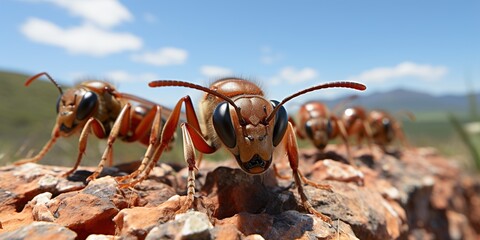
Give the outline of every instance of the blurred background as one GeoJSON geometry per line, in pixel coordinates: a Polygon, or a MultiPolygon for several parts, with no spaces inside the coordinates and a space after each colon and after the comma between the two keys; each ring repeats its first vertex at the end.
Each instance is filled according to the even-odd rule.
{"type": "MultiPolygon", "coordinates": [[[[190,89],[178,88],[153,89],[147,86],[149,81],[161,79],[177,79],[207,85],[219,77],[234,76],[250,79],[260,84],[270,99],[280,100],[297,91],[319,83],[342,80],[358,81],[367,85],[367,91],[361,92],[345,89],[331,89],[310,93],[287,103],[288,112],[294,115],[302,103],[311,100],[323,100],[331,107],[352,94],[359,95],[350,105],[360,104],[368,109],[381,108],[390,112],[402,122],[408,139],[414,146],[432,146],[468,168],[475,166],[480,146],[479,106],[480,70],[480,2],[471,0],[458,2],[438,0],[412,1],[298,1],[294,2],[262,1],[168,1],[96,0],[9,0],[0,2],[0,26],[2,30],[0,49],[0,163],[3,165],[37,152],[49,138],[56,116],[55,106],[59,91],[48,81],[37,81],[27,88],[22,85],[27,78],[45,70],[66,89],[85,79],[110,80],[120,91],[143,97],[171,108],[182,96],[189,95],[197,102],[202,93],[190,89]],[[401,111],[411,111],[416,117],[415,121],[409,120],[401,111]]],[[[60,140],[41,163],[71,166],[76,156],[78,135],[60,140]]],[[[139,144],[125,144],[117,141],[115,148],[116,162],[136,160],[142,156],[146,149],[139,144]]],[[[96,165],[106,143],[91,136],[83,165],[96,165]]],[[[181,147],[177,147],[165,157],[166,161],[183,161],[181,147]]],[[[305,148],[309,143],[300,143],[305,148]]]]}

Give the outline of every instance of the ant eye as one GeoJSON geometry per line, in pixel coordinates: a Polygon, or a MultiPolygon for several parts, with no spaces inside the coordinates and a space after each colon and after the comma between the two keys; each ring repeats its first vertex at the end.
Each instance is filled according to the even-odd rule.
{"type": "Polygon", "coordinates": [[[97,104],[98,100],[98,98],[96,94],[90,91],[84,94],[81,101],[80,102],[77,109],[76,119],[79,120],[83,120],[90,115],[91,112],[93,111],[97,104]]]}
{"type": "MultiPolygon", "coordinates": [[[[274,146],[276,146],[280,143],[283,138],[284,134],[285,134],[288,122],[288,115],[284,107],[282,105],[278,110],[275,117],[275,121],[272,141],[274,146]]],[[[275,100],[271,100],[274,109],[278,104],[280,103],[279,102],[275,100]]]]}
{"type": "Polygon", "coordinates": [[[230,114],[229,105],[226,101],[217,106],[213,114],[213,122],[214,128],[218,135],[222,141],[227,147],[231,148],[235,147],[236,143],[236,137],[233,125],[230,114]]]}

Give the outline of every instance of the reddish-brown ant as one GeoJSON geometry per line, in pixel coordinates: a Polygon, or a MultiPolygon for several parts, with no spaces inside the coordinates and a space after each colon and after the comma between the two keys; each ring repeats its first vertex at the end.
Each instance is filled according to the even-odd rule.
{"type": "Polygon", "coordinates": [[[348,161],[352,163],[351,153],[347,137],[347,133],[343,123],[335,114],[331,113],[327,106],[323,103],[314,101],[316,102],[308,102],[302,105],[298,113],[298,126],[296,126],[296,135],[302,139],[309,139],[319,151],[324,151],[329,141],[334,139],[339,136],[340,136],[346,147],[348,161]]]}
{"type": "Polygon", "coordinates": [[[158,132],[161,125],[161,113],[169,115],[171,110],[161,108],[158,104],[133,95],[118,92],[110,83],[102,81],[85,81],[72,88],[63,91],[53,78],[46,71],[33,76],[26,81],[25,86],[29,86],[32,82],[42,76],[45,76],[56,86],[60,93],[56,106],[57,114],[56,123],[52,131],[50,139],[36,156],[15,162],[14,164],[18,165],[30,162],[37,162],[44,157],[46,153],[50,150],[59,137],[67,137],[80,132],[78,156],[74,167],[63,175],[69,175],[77,169],[85,152],[87,144],[87,137],[91,130],[98,138],[103,139],[108,137],[108,144],[97,169],[89,178],[94,179],[101,171],[106,161],[111,165],[112,161],[112,146],[114,141],[118,137],[127,142],[133,142],[138,141],[145,145],[149,144],[150,130],[158,132]]]}
{"type": "MultiPolygon", "coordinates": [[[[385,150],[388,145],[392,143],[395,139],[399,139],[403,145],[403,146],[408,147],[409,145],[407,141],[400,123],[395,118],[385,111],[381,110],[373,110],[368,113],[369,124],[371,128],[372,134],[372,138],[375,144],[376,144],[385,150]]],[[[406,113],[413,121],[414,117],[413,114],[406,112],[406,113]]]]}
{"type": "Polygon", "coordinates": [[[352,137],[356,137],[356,141],[357,145],[360,145],[363,139],[366,139],[368,145],[371,151],[371,146],[373,139],[372,131],[370,126],[368,117],[368,113],[363,107],[359,106],[354,106],[348,108],[344,110],[342,117],[342,121],[343,121],[347,132],[347,136],[352,137]]]}
{"type": "Polygon", "coordinates": [[[206,154],[213,153],[223,146],[231,152],[242,170],[250,174],[260,174],[265,172],[272,163],[272,156],[276,148],[285,148],[286,152],[303,205],[309,212],[320,217],[325,221],[331,221],[328,217],[315,210],[310,203],[303,189],[302,182],[306,183],[321,189],[331,189],[330,185],[323,185],[315,183],[305,178],[298,168],[298,149],[294,130],[289,120],[287,112],[283,106],[287,101],[306,93],[325,88],[340,87],[361,90],[366,89],[364,85],[352,82],[337,82],[318,85],[305,89],[287,97],[280,102],[267,100],[262,89],[252,82],[237,78],[225,78],[215,82],[209,87],[205,87],[188,82],[164,80],[150,82],[149,87],[184,87],[196,89],[206,93],[200,101],[200,122],[197,117],[190,96],[182,97],[173,109],[172,114],[166,121],[162,134],[154,139],[149,147],[139,168],[130,178],[137,177],[131,181],[123,184],[123,188],[133,186],[146,178],[172,137],[178,124],[181,108],[185,104],[187,121],[181,124],[184,146],[184,157],[189,169],[187,188],[187,200],[179,212],[185,211],[190,208],[194,200],[195,184],[195,176],[194,172],[196,168],[195,149],[206,154]]]}

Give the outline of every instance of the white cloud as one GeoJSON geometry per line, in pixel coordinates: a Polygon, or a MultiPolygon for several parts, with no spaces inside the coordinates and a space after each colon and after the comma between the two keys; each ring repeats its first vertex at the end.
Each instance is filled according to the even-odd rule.
{"type": "Polygon", "coordinates": [[[216,66],[210,66],[206,65],[208,66],[202,66],[200,70],[201,74],[205,76],[210,78],[214,78],[225,77],[233,75],[233,71],[227,68],[216,66]]]}
{"type": "Polygon", "coordinates": [[[406,61],[399,64],[393,67],[382,67],[376,68],[362,72],[361,74],[351,78],[364,82],[383,82],[390,79],[405,77],[414,77],[419,78],[423,80],[433,80],[438,79],[444,76],[448,71],[447,67],[441,66],[434,66],[425,64],[425,65],[415,63],[406,61]]]}
{"type": "Polygon", "coordinates": [[[90,24],[86,24],[76,27],[64,29],[48,21],[36,18],[29,18],[21,27],[20,31],[27,37],[33,41],[51,45],[64,48],[71,53],[78,54],[84,54],[98,57],[130,50],[136,50],[142,48],[142,40],[136,36],[128,33],[118,33],[105,30],[90,24]]]}
{"type": "Polygon", "coordinates": [[[287,83],[293,84],[301,82],[305,82],[314,79],[318,77],[318,74],[316,70],[308,67],[301,69],[298,70],[292,67],[286,67],[282,69],[281,69],[279,73],[275,76],[269,81],[273,84],[279,84],[285,82],[289,82],[287,83]]]}
{"type": "Polygon", "coordinates": [[[123,22],[133,20],[133,17],[129,10],[118,1],[116,0],[47,0],[47,1],[64,8],[68,10],[72,15],[80,17],[89,22],[101,27],[108,28],[115,26],[123,22]]]}
{"type": "Polygon", "coordinates": [[[177,65],[183,64],[187,61],[188,53],[186,50],[172,47],[168,47],[166,48],[162,48],[154,52],[148,52],[141,54],[136,54],[132,56],[132,60],[136,61],[150,64],[158,66],[177,65]]]}
{"type": "Polygon", "coordinates": [[[283,55],[279,53],[275,52],[269,46],[265,46],[261,48],[261,53],[260,62],[266,65],[270,65],[283,59],[283,55]]]}
{"type": "Polygon", "coordinates": [[[148,23],[153,23],[157,22],[157,18],[154,14],[150,13],[145,13],[143,16],[144,21],[146,21],[148,23]]]}
{"type": "Polygon", "coordinates": [[[159,79],[159,78],[156,74],[152,73],[146,73],[132,74],[122,70],[114,70],[116,71],[112,71],[105,73],[105,77],[108,81],[119,82],[148,82],[159,79]]]}

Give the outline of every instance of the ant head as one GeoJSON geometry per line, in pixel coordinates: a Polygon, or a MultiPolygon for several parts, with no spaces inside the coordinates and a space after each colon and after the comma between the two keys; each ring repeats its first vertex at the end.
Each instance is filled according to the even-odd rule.
{"type": "Polygon", "coordinates": [[[213,125],[217,134],[220,139],[235,157],[239,165],[245,172],[253,174],[258,174],[267,170],[271,163],[273,150],[282,140],[286,130],[288,122],[288,116],[284,108],[277,112],[277,116],[273,122],[268,122],[267,117],[271,113],[278,103],[278,101],[271,101],[267,100],[261,96],[248,96],[235,98],[235,104],[240,110],[240,115],[238,115],[234,107],[226,102],[220,103],[215,109],[213,115],[213,125]]]}
{"type": "Polygon", "coordinates": [[[75,132],[74,130],[83,126],[89,117],[92,116],[98,105],[98,97],[96,93],[83,88],[73,88],[68,90],[64,93],[57,82],[46,72],[41,72],[31,77],[25,82],[25,86],[29,86],[34,81],[42,76],[46,76],[56,87],[59,91],[60,95],[58,98],[56,106],[57,116],[57,123],[60,129],[60,133],[64,136],[68,136],[75,132]]]}
{"type": "Polygon", "coordinates": [[[60,95],[57,101],[57,123],[60,129],[60,133],[64,136],[68,136],[74,133],[77,128],[81,128],[86,122],[95,112],[98,107],[99,103],[97,94],[84,88],[72,88],[67,90],[64,94],[60,95]]]}

